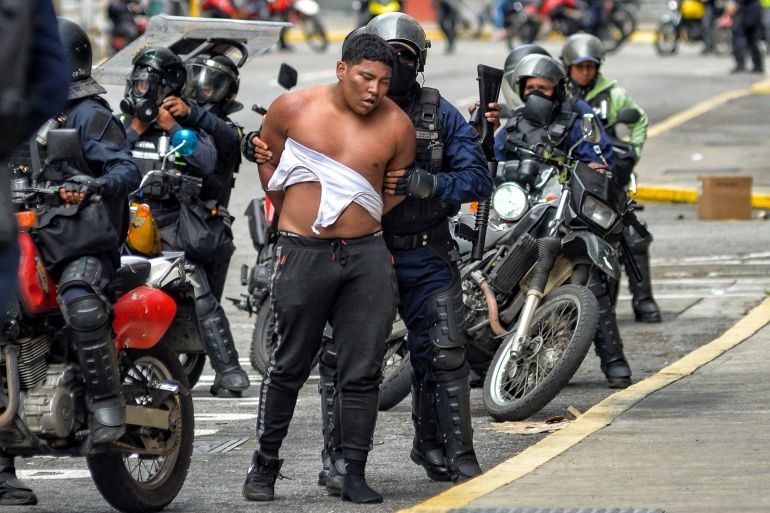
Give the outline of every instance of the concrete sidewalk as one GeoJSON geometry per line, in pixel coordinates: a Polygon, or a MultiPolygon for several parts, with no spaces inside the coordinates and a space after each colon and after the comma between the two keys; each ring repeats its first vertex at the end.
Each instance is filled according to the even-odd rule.
{"type": "Polygon", "coordinates": [[[767,428],[770,414],[770,299],[765,300],[723,335],[647,379],[613,395],[584,413],[568,426],[479,477],[406,510],[410,513],[466,512],[579,513],[663,512],[674,513],[770,512],[769,464],[770,434],[767,428]]]}

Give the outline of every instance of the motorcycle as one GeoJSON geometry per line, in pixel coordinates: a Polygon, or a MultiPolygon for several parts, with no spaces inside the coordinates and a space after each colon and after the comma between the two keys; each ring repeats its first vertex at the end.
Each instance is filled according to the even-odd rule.
{"type": "Polygon", "coordinates": [[[352,9],[357,15],[356,28],[362,27],[375,17],[381,14],[393,12],[401,12],[403,9],[403,3],[399,0],[354,0],[352,3],[352,9]]]}
{"type": "Polygon", "coordinates": [[[147,27],[148,17],[139,0],[130,0],[124,3],[123,2],[111,3],[108,8],[108,17],[111,23],[110,34],[110,47],[113,54],[121,50],[128,44],[144,33],[147,27]]]}
{"type": "MultiPolygon", "coordinates": [[[[692,42],[703,41],[704,37],[703,28],[703,19],[705,15],[705,6],[698,0],[670,0],[667,5],[668,11],[661,16],[656,32],[654,45],[658,54],[662,56],[672,55],[677,53],[680,41],[685,42],[692,42]]],[[[714,52],[719,55],[731,54],[732,49],[732,18],[724,14],[724,7],[720,4],[716,4],[714,14],[716,21],[713,30],[714,52]]]]}
{"type": "Polygon", "coordinates": [[[550,32],[556,32],[566,37],[582,31],[591,32],[602,40],[608,52],[617,51],[628,39],[637,26],[636,16],[623,5],[620,0],[609,0],[601,6],[601,21],[589,27],[589,14],[579,6],[577,0],[546,0],[542,1],[524,0],[513,2],[505,18],[506,40],[510,50],[514,47],[514,39],[518,38],[523,43],[533,43],[544,25],[550,26],[550,32]]]}
{"type": "MultiPolygon", "coordinates": [[[[13,202],[17,206],[18,238],[20,250],[19,283],[15,305],[5,313],[0,329],[0,345],[5,372],[0,374],[0,400],[5,408],[0,415],[0,444],[6,452],[18,456],[84,456],[96,488],[111,506],[125,512],[160,511],[176,497],[185,481],[193,449],[193,405],[186,377],[176,356],[162,342],[176,313],[176,302],[162,289],[171,282],[185,280],[184,268],[179,261],[135,259],[116,270],[110,285],[114,316],[112,323],[120,377],[125,399],[126,433],[112,444],[93,446],[90,437],[84,380],[72,342],[57,301],[56,283],[43,265],[41,254],[32,236],[41,207],[60,205],[58,188],[40,186],[27,169],[14,169],[13,202]]],[[[72,148],[81,148],[77,131],[51,130],[48,135],[46,166],[74,159],[72,148]]]]}

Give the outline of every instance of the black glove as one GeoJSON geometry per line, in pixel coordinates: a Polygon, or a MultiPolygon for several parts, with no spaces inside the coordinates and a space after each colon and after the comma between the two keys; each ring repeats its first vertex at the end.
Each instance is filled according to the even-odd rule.
{"type": "Polygon", "coordinates": [[[241,140],[241,152],[244,158],[252,163],[256,163],[254,156],[254,152],[255,148],[256,148],[252,142],[253,137],[260,135],[260,130],[255,130],[257,131],[252,131],[243,136],[241,140]]]}
{"type": "Polygon", "coordinates": [[[436,176],[425,170],[413,165],[407,169],[404,175],[398,178],[395,189],[395,195],[406,196],[410,198],[415,198],[424,199],[432,197],[435,193],[436,187],[436,176]]]}
{"type": "Polygon", "coordinates": [[[67,179],[61,187],[68,193],[83,193],[86,199],[98,200],[102,191],[102,184],[95,178],[85,175],[76,175],[67,179]]]}

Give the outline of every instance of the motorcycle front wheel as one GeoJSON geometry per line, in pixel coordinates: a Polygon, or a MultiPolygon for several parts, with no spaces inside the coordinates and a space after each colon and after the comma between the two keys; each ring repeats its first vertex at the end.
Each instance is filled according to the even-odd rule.
{"type": "Polygon", "coordinates": [[[598,317],[598,307],[597,300],[587,287],[576,285],[565,285],[554,290],[546,296],[534,314],[528,336],[529,341],[521,358],[513,360],[510,353],[513,336],[508,336],[495,354],[484,382],[484,404],[491,417],[498,421],[512,421],[525,419],[539,411],[553,399],[569,381],[582,363],[593,341],[598,317]]]}
{"type": "Polygon", "coordinates": [[[319,53],[325,52],[329,43],[325,29],[318,18],[314,16],[307,16],[302,19],[301,24],[302,31],[305,36],[306,42],[311,49],[319,53]]]}
{"type": "Polygon", "coordinates": [[[656,32],[655,39],[655,48],[659,55],[672,55],[676,53],[678,49],[678,30],[673,22],[665,22],[660,24],[656,32]]]}
{"type": "Polygon", "coordinates": [[[166,397],[150,384],[163,381],[176,381],[185,391],[189,391],[189,385],[180,362],[175,354],[161,344],[147,350],[127,350],[132,365],[123,372],[124,394],[128,404],[168,411],[169,429],[162,429],[146,426],[128,426],[126,434],[114,444],[117,448],[87,456],[86,461],[96,488],[108,503],[117,510],[130,513],[153,512],[162,510],[176,497],[185,481],[189,467],[193,448],[194,422],[192,396],[187,392],[166,397]],[[152,454],[159,451],[163,454],[152,454]]]}
{"type": "Polygon", "coordinates": [[[202,353],[179,353],[178,357],[183,368],[184,372],[187,377],[190,388],[194,388],[201,376],[206,362],[206,354],[201,352],[202,353]]]}

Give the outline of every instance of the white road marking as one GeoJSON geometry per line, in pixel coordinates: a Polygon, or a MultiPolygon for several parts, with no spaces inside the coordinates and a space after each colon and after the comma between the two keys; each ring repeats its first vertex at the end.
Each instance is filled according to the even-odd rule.
{"type": "Polygon", "coordinates": [[[21,480],[47,480],[70,479],[90,479],[91,477],[90,472],[86,469],[39,469],[29,470],[17,469],[17,477],[21,480]]]}
{"type": "Polygon", "coordinates": [[[204,422],[233,421],[254,420],[258,417],[256,414],[240,413],[199,413],[195,415],[196,421],[204,422]]]}
{"type": "MultiPolygon", "coordinates": [[[[194,432],[194,436],[195,438],[204,436],[208,436],[216,434],[219,430],[217,429],[195,429],[194,432]]],[[[197,415],[196,418],[197,420],[197,415]]]]}

